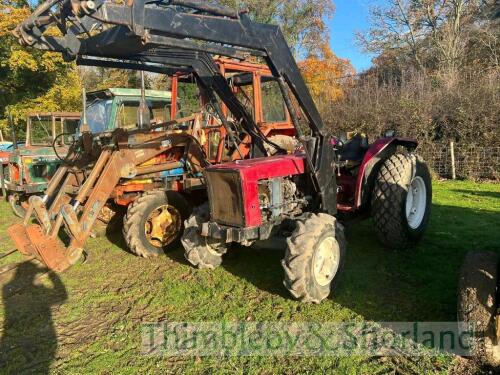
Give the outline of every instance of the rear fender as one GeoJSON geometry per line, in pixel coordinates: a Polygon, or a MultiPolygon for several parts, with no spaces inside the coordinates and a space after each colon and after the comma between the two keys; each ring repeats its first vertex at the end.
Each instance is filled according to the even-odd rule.
{"type": "Polygon", "coordinates": [[[396,152],[397,147],[401,146],[411,151],[417,148],[418,144],[416,140],[404,138],[381,138],[374,142],[367,151],[359,170],[356,183],[355,202],[355,209],[359,208],[368,202],[372,192],[375,179],[378,173],[380,167],[383,162],[396,152]]]}

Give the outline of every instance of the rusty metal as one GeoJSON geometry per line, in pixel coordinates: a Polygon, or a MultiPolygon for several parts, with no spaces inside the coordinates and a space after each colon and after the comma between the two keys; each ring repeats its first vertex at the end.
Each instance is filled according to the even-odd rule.
{"type": "Polygon", "coordinates": [[[104,150],[101,154],[90,175],[84,184],[78,195],[74,200],[82,204],[83,201],[88,195],[93,186],[103,170],[112,154],[112,150],[104,150]]]}
{"type": "Polygon", "coordinates": [[[24,255],[29,256],[34,256],[37,254],[35,249],[30,241],[30,239],[27,234],[27,226],[20,224],[16,224],[6,229],[9,235],[17,249],[24,255]]]}
{"type": "Polygon", "coordinates": [[[179,162],[169,162],[171,163],[160,164],[151,166],[143,167],[138,167],[136,170],[136,176],[140,176],[148,174],[153,173],[164,171],[172,169],[181,168],[183,167],[183,164],[179,162]]]}
{"type": "MultiPolygon", "coordinates": [[[[129,130],[117,129],[106,136],[113,140],[109,145],[94,147],[91,134],[83,133],[79,143],[85,151],[77,153],[75,146],[70,148],[67,159],[72,161],[59,169],[50,182],[44,197],[32,200],[23,226],[10,229],[9,234],[20,251],[27,256],[35,256],[46,264],[52,270],[63,271],[76,261],[101,211],[112,198],[118,205],[129,205],[142,192],[164,186],[159,181],[161,172],[185,167],[178,157],[184,157],[189,163],[190,172],[199,174],[211,163],[220,163],[225,156],[224,144],[227,133],[221,121],[202,124],[203,114],[199,112],[161,124],[156,124],[140,129],[129,130]],[[210,131],[220,131],[221,135],[218,141],[216,160],[207,161],[208,144],[207,139],[210,131]],[[58,236],[63,225],[70,238],[69,246],[64,246],[58,236]],[[175,156],[174,149],[183,149],[183,155],[175,156]],[[32,226],[30,222],[33,216],[39,224],[32,226]],[[158,157],[171,151],[170,157],[158,157]]],[[[236,73],[251,74],[254,91],[254,113],[263,134],[267,135],[273,132],[293,135],[294,131],[288,115],[285,123],[264,123],[262,112],[261,77],[272,75],[268,67],[258,64],[219,58],[216,63],[221,73],[230,76],[236,73]]],[[[184,180],[172,182],[169,188],[176,191],[204,188],[204,179],[186,176],[184,180]]],[[[235,158],[247,157],[250,152],[251,136],[239,145],[240,151],[235,151],[235,158]]],[[[229,109],[224,105],[221,109],[225,116],[229,115],[229,109]]],[[[158,239],[160,235],[157,229],[153,236],[158,239]]],[[[176,115],[176,108],[171,110],[171,115],[176,115]]],[[[155,227],[163,227],[157,222],[155,227]]],[[[178,99],[173,97],[173,104],[178,99]]]]}
{"type": "Polygon", "coordinates": [[[164,247],[169,245],[175,238],[182,225],[181,215],[175,207],[169,205],[165,205],[157,208],[145,221],[145,232],[147,240],[155,247],[164,247]]]}
{"type": "Polygon", "coordinates": [[[50,196],[55,192],[59,185],[62,178],[66,175],[68,168],[66,165],[62,165],[55,173],[51,180],[51,183],[49,184],[45,193],[45,196],[50,196]]]}
{"type": "MultiPolygon", "coordinates": [[[[44,202],[42,198],[38,196],[33,196],[29,198],[30,207],[32,210],[38,221],[43,229],[44,233],[48,234],[51,229],[51,221],[44,202]]],[[[28,209],[28,213],[31,213],[30,209],[28,209]]]]}
{"type": "Polygon", "coordinates": [[[65,255],[64,249],[61,247],[60,242],[56,239],[46,236],[40,226],[35,224],[27,226],[17,224],[8,228],[8,232],[16,247],[20,252],[27,256],[36,258],[43,262],[48,268],[60,273],[71,266],[71,265],[65,255]]]}
{"type": "Polygon", "coordinates": [[[28,238],[35,248],[38,255],[36,257],[40,259],[48,268],[57,272],[61,272],[72,266],[65,254],[65,250],[61,245],[61,243],[58,239],[46,236],[40,226],[35,224],[27,227],[26,230],[28,238]]]}

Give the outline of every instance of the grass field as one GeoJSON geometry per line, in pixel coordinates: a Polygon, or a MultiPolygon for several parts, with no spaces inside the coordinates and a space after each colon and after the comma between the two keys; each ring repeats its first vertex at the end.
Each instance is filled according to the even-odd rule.
{"type": "MultiPolygon", "coordinates": [[[[0,364],[0,371],[7,373],[31,372],[120,374],[153,373],[311,373],[335,372],[341,374],[402,373],[448,373],[456,360],[448,356],[415,358],[317,357],[238,357],[216,358],[148,357],[140,355],[140,322],[173,321],[253,321],[338,322],[355,320],[386,321],[455,321],[457,272],[465,253],[473,249],[500,251],[500,184],[462,182],[435,182],[433,211],[428,233],[417,248],[408,252],[387,251],[379,245],[370,220],[347,230],[348,254],[344,275],[334,295],[320,305],[304,305],[291,300],[282,285],[281,252],[274,250],[257,250],[238,248],[229,253],[222,267],[214,271],[197,271],[188,266],[180,249],[156,260],[142,260],[126,252],[119,235],[88,240],[88,260],[57,276],[45,277],[17,293],[12,289],[20,279],[31,283],[39,271],[30,265],[23,265],[11,279],[4,281],[0,320],[3,328],[0,332],[0,362],[3,354],[9,361],[0,364]]],[[[6,234],[7,227],[16,221],[7,204],[0,202],[0,253],[13,247],[6,234]]]]}

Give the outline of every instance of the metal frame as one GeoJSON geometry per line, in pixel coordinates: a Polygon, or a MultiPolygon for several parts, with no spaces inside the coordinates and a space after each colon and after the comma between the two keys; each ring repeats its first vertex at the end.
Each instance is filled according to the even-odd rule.
{"type": "MultiPolygon", "coordinates": [[[[322,120],[283,35],[278,26],[253,22],[246,13],[196,0],[161,0],[146,5],[144,0],[137,0],[120,4],[105,1],[49,0],[38,7],[29,18],[16,28],[15,33],[22,44],[63,53],[67,59],[88,58],[109,59],[105,62],[95,61],[99,65],[122,67],[127,63],[146,71],[154,71],[163,67],[183,67],[193,70],[198,78],[207,89],[215,91],[251,137],[256,148],[265,154],[263,143],[268,142],[244,108],[231,91],[226,81],[217,69],[210,54],[240,58],[250,55],[261,57],[266,61],[272,73],[278,80],[297,134],[301,136],[299,120],[288,92],[292,92],[310,125],[312,138],[300,137],[305,146],[308,164],[314,188],[322,210],[334,214],[336,210],[335,178],[331,176],[331,169],[334,158],[333,150],[326,143],[322,120]],[[64,37],[44,36],[48,26],[57,26],[64,37]]],[[[224,124],[230,136],[233,137],[228,124],[224,124]]]]}

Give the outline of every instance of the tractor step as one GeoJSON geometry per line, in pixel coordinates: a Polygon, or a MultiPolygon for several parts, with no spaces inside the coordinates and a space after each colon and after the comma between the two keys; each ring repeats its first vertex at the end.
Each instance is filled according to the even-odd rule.
{"type": "Polygon", "coordinates": [[[50,269],[57,272],[62,272],[71,266],[74,263],[64,254],[68,251],[62,247],[58,239],[50,237],[44,234],[43,230],[39,225],[33,224],[35,225],[24,226],[19,223],[8,228],[9,235],[20,252],[27,257],[33,256],[40,260],[50,269]]]}

